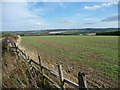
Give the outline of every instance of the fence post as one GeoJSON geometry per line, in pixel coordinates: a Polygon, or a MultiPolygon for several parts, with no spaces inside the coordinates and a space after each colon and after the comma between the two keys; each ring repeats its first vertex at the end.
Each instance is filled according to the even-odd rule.
{"type": "Polygon", "coordinates": [[[59,76],[61,89],[64,90],[65,89],[64,82],[63,74],[62,70],[62,67],[59,63],[58,68],[59,76]]]}
{"type": "Polygon", "coordinates": [[[27,60],[29,61],[29,55],[27,51],[28,50],[24,50],[25,55],[27,60]]]}
{"type": "Polygon", "coordinates": [[[38,88],[36,81],[33,76],[32,73],[33,75],[32,70],[33,66],[32,68],[32,61],[31,63],[32,60],[33,59],[29,60],[28,65],[29,63],[29,73],[32,80],[31,81],[32,85],[36,87],[34,88],[38,88]]]}
{"type": "Polygon", "coordinates": [[[41,73],[42,71],[42,62],[40,56],[38,54],[39,64],[41,73]]]}
{"type": "Polygon", "coordinates": [[[43,87],[45,85],[45,81],[44,72],[42,61],[39,55],[38,56],[40,68],[40,71],[43,77],[42,80],[43,78],[42,82],[43,80],[43,87]]]}
{"type": "Polygon", "coordinates": [[[27,58],[27,54],[26,50],[24,50],[25,58],[26,60],[27,58]]]}
{"type": "Polygon", "coordinates": [[[18,46],[16,46],[15,42],[14,44],[16,53],[17,53],[18,58],[20,58],[18,50],[18,46]]]}
{"type": "Polygon", "coordinates": [[[79,89],[82,90],[87,90],[86,77],[85,73],[83,73],[79,72],[78,75],[78,81],[79,89]]]}

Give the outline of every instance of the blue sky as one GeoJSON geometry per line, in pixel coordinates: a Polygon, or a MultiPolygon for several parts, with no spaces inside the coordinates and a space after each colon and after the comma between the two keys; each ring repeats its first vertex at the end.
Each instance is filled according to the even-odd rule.
{"type": "Polygon", "coordinates": [[[3,3],[2,4],[2,30],[5,31],[10,31],[23,30],[21,31],[30,30],[34,30],[53,29],[72,28],[105,28],[118,27],[118,3],[116,2],[5,2],[3,3]]]}

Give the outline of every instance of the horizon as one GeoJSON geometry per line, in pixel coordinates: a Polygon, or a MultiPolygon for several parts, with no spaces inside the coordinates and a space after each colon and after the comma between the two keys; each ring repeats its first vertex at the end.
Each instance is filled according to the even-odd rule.
{"type": "Polygon", "coordinates": [[[18,30],[12,31],[7,30],[9,31],[0,31],[3,32],[22,32],[26,31],[24,32],[29,31],[27,32],[32,31],[46,31],[51,30],[49,31],[55,30],[59,30],[57,31],[61,30],[65,31],[63,30],[78,30],[91,29],[100,29],[98,30],[102,29],[100,30],[105,29],[120,29],[120,28],[83,28],[79,29],[81,28],[76,29],[72,28],[74,29],[47,29],[41,30],[43,29],[39,30],[27,30],[21,31],[23,30],[19,31],[18,30]]]}
{"type": "Polygon", "coordinates": [[[118,13],[118,3],[116,2],[6,2],[2,3],[2,13],[3,17],[2,22],[3,26],[2,31],[25,31],[38,30],[63,29],[75,29],[94,28],[118,28],[118,19],[120,15],[118,13]]]}

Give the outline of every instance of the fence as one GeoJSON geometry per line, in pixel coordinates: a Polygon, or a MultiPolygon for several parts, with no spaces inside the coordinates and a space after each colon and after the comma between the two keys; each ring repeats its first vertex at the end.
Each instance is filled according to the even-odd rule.
{"type": "MultiPolygon", "coordinates": [[[[60,90],[65,90],[65,83],[77,89],[84,90],[88,89],[87,88],[86,79],[86,75],[83,73],[79,72],[78,75],[78,83],[76,83],[68,79],[63,77],[62,65],[61,67],[60,63],[57,67],[58,67],[58,72],[55,72],[55,71],[48,68],[49,67],[44,66],[41,59],[39,55],[38,54],[39,63],[35,62],[34,60],[30,59],[28,54],[26,54],[28,53],[24,51],[24,52],[20,49],[14,44],[14,47],[10,47],[10,49],[14,49],[15,50],[11,50],[16,52],[18,57],[20,58],[21,56],[27,63],[28,61],[29,68],[29,72],[32,73],[33,70],[35,70],[41,74],[42,76],[43,86],[45,82],[45,79],[52,83],[53,83],[53,85],[57,88],[62,89],[60,90]],[[54,77],[59,79],[60,83],[59,85],[54,81],[47,76],[44,72],[45,70],[49,72],[51,76],[52,75],[54,77]],[[35,67],[37,66],[40,68],[35,67]]],[[[31,74],[32,79],[32,83],[37,89],[38,87],[34,78],[32,75],[33,74],[31,74]]]]}

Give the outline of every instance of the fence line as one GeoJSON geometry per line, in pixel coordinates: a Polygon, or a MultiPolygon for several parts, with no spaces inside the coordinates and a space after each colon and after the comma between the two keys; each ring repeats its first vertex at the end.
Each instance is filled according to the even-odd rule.
{"type": "Polygon", "coordinates": [[[61,88],[61,90],[65,90],[65,83],[66,83],[71,86],[77,89],[84,90],[86,90],[87,89],[86,76],[84,73],[79,72],[78,75],[78,83],[76,83],[70,80],[63,77],[62,67],[59,63],[58,68],[58,72],[53,71],[55,70],[50,70],[50,69],[43,65],[42,61],[39,55],[38,56],[39,63],[35,62],[34,60],[30,59],[27,53],[28,52],[24,52],[19,48],[15,45],[14,47],[9,47],[12,49],[14,49],[15,48],[17,56],[20,57],[20,54],[22,58],[28,62],[29,68],[29,72],[31,76],[33,82],[32,84],[37,88],[38,88],[35,80],[31,73],[33,68],[41,74],[42,76],[43,86],[45,83],[45,79],[52,83],[53,83],[54,86],[58,88],[61,88]],[[60,85],[59,85],[45,74],[44,71],[48,71],[49,72],[51,76],[58,78],[60,82],[60,85]],[[33,63],[38,66],[39,66],[39,70],[35,65],[34,67],[33,63]]]}

